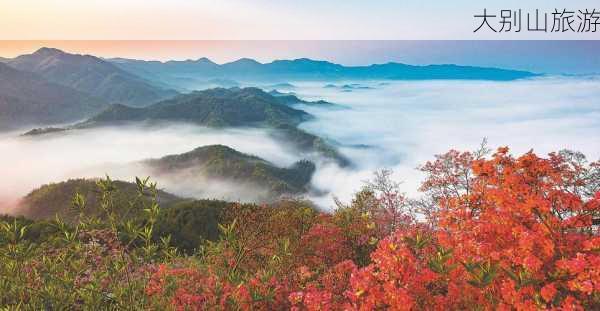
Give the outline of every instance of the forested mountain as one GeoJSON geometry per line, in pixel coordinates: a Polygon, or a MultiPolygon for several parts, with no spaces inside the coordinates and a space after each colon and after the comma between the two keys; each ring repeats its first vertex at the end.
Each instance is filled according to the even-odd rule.
{"type": "Polygon", "coordinates": [[[339,165],[343,167],[352,165],[346,157],[339,153],[335,146],[335,142],[331,142],[318,136],[307,132],[297,127],[284,124],[281,124],[272,131],[272,136],[276,139],[283,141],[291,145],[302,153],[316,153],[334,161],[339,165]]]}
{"type": "Polygon", "coordinates": [[[303,100],[293,93],[288,93],[280,92],[275,89],[268,92],[271,95],[277,98],[278,101],[284,104],[289,105],[304,105],[325,108],[336,108],[334,109],[346,108],[345,106],[328,102],[324,100],[310,101],[303,100]]]}
{"type": "Polygon", "coordinates": [[[334,143],[298,128],[298,124],[313,117],[304,111],[290,107],[294,103],[313,105],[322,105],[326,107],[339,107],[327,102],[308,102],[301,100],[294,96],[285,96],[286,101],[256,88],[233,88],[229,89],[217,88],[179,96],[144,108],[136,108],[118,104],[112,105],[100,113],[85,121],[70,127],[60,128],[39,128],[33,129],[23,134],[29,136],[60,132],[66,130],[89,128],[146,121],[150,124],[163,121],[170,122],[188,122],[210,127],[222,128],[227,127],[257,127],[266,129],[272,137],[294,148],[301,153],[308,154],[313,153],[322,155],[333,160],[342,166],[346,166],[351,163],[336,150],[334,143]]]}
{"type": "Polygon", "coordinates": [[[308,113],[283,105],[274,97],[257,88],[233,88],[229,89],[217,88],[178,96],[144,108],[135,108],[122,105],[113,105],[105,111],[89,119],[83,126],[107,124],[126,121],[184,121],[212,127],[267,126],[286,124],[296,125],[311,117],[308,113]]]}
{"type": "Polygon", "coordinates": [[[211,145],[197,148],[187,153],[166,156],[159,159],[146,160],[143,163],[153,169],[153,176],[157,176],[175,174],[196,175],[204,177],[210,180],[226,181],[249,186],[255,188],[267,190],[268,196],[273,197],[306,193],[309,189],[309,184],[316,167],[311,161],[300,161],[288,168],[281,168],[258,157],[242,153],[224,145],[211,145]]]}
{"type": "Polygon", "coordinates": [[[94,56],[70,54],[57,49],[47,48],[42,48],[31,54],[22,55],[5,62],[18,70],[36,73],[52,82],[73,88],[77,90],[102,99],[111,103],[121,103],[136,106],[146,106],[160,100],[174,96],[176,92],[153,85],[145,79],[123,70],[111,63],[94,56]]]}
{"type": "MultiPolygon", "coordinates": [[[[165,156],[161,158],[145,160],[141,162],[150,169],[155,177],[172,174],[182,174],[202,176],[210,180],[225,181],[258,189],[264,190],[266,200],[271,200],[279,198],[283,195],[293,196],[305,193],[310,190],[310,181],[316,166],[310,161],[300,161],[287,168],[280,168],[269,162],[255,156],[242,153],[223,145],[212,145],[197,148],[187,153],[165,156]]],[[[76,220],[78,212],[72,208],[72,201],[76,193],[82,195],[86,203],[85,211],[87,216],[93,216],[103,213],[100,205],[101,197],[100,185],[105,179],[71,179],[66,181],[44,185],[32,191],[21,200],[15,214],[23,215],[32,219],[53,219],[57,214],[68,221],[76,220]]],[[[138,195],[136,184],[117,180],[110,182],[110,187],[114,189],[112,201],[118,215],[134,219],[140,216],[141,210],[135,206],[130,210],[129,202],[138,195]]],[[[184,201],[184,199],[164,191],[158,189],[158,202],[164,208],[168,207],[175,203],[184,201]]],[[[140,197],[140,204],[149,201],[148,197],[140,197]]]]}
{"type": "Polygon", "coordinates": [[[257,88],[216,88],[179,96],[144,108],[135,108],[122,105],[113,105],[104,111],[84,122],[74,127],[83,128],[108,125],[115,125],[127,122],[154,121],[188,122],[211,127],[262,127],[268,129],[272,136],[296,148],[301,153],[318,153],[334,160],[345,167],[350,162],[337,152],[336,148],[322,138],[299,129],[297,125],[306,120],[310,120],[313,116],[301,110],[290,107],[290,102],[330,106],[325,102],[309,102],[303,101],[292,95],[281,97],[272,95],[257,88]]]}
{"type": "MultiPolygon", "coordinates": [[[[99,179],[71,179],[66,181],[44,185],[34,190],[22,199],[16,214],[20,214],[32,219],[53,219],[57,214],[67,220],[72,220],[76,218],[78,214],[72,207],[72,201],[77,192],[85,198],[87,215],[96,215],[102,213],[100,206],[101,198],[99,187],[97,183],[99,179]]],[[[127,213],[130,201],[137,196],[137,192],[136,184],[122,181],[111,181],[114,188],[114,203],[117,207],[117,214],[126,217],[136,218],[143,211],[132,209],[132,212],[127,213]]],[[[169,193],[159,190],[158,193],[158,200],[164,207],[183,199],[169,193]]],[[[148,198],[143,198],[143,200],[148,200],[148,198]]]]}
{"type": "Polygon", "coordinates": [[[53,83],[33,73],[20,71],[0,62],[0,129],[7,129],[28,124],[45,124],[69,122],[78,120],[100,111],[108,105],[104,101],[69,87],[53,83]]]}

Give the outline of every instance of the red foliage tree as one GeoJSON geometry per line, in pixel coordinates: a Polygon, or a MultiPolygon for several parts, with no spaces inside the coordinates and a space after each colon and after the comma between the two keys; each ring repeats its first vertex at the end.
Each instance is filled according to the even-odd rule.
{"type": "Polygon", "coordinates": [[[477,158],[468,153],[451,152],[424,166],[430,174],[422,189],[438,194],[435,199],[439,207],[434,213],[437,226],[427,235],[416,227],[396,232],[381,242],[372,256],[373,263],[353,276],[354,305],[361,310],[375,307],[422,308],[471,308],[478,306],[488,309],[589,308],[600,308],[598,236],[592,222],[600,211],[599,197],[586,197],[584,190],[586,185],[577,176],[589,175],[591,167],[574,167],[566,157],[556,153],[545,159],[530,152],[518,158],[510,156],[507,148],[501,148],[489,159],[477,158]]]}
{"type": "Polygon", "coordinates": [[[297,261],[304,265],[312,267],[313,270],[330,267],[350,257],[350,253],[345,236],[340,228],[327,221],[313,226],[300,240],[296,253],[297,261]]]}

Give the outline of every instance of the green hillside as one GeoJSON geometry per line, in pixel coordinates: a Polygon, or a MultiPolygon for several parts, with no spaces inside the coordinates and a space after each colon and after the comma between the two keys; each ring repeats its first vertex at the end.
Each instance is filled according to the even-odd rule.
{"type": "Polygon", "coordinates": [[[281,104],[278,99],[257,88],[233,88],[229,89],[217,88],[178,96],[144,108],[137,108],[121,105],[114,105],[79,126],[91,126],[132,121],[169,121],[188,122],[213,127],[273,126],[283,124],[296,125],[311,117],[308,113],[281,104]]]}
{"type": "Polygon", "coordinates": [[[212,178],[250,185],[263,188],[275,197],[287,194],[291,195],[304,193],[308,190],[311,177],[315,170],[315,165],[311,162],[302,160],[287,168],[280,168],[271,163],[260,158],[242,153],[223,145],[213,145],[200,147],[186,153],[166,156],[161,158],[144,161],[144,163],[154,170],[155,175],[168,174],[176,174],[181,171],[201,175],[207,178],[212,178]]]}
{"type": "MultiPolygon", "coordinates": [[[[71,179],[66,181],[44,185],[34,190],[22,199],[17,213],[32,219],[51,219],[58,215],[69,221],[76,218],[79,214],[72,207],[72,201],[77,192],[85,198],[87,215],[91,216],[100,214],[101,191],[97,179],[71,179]]],[[[135,213],[131,212],[125,215],[129,209],[129,201],[137,196],[137,191],[136,184],[122,181],[113,181],[112,183],[115,189],[113,196],[113,200],[117,209],[117,214],[129,217],[136,217],[135,213]]],[[[180,200],[177,196],[158,190],[158,202],[165,206],[180,200]]],[[[148,201],[147,196],[139,199],[141,200],[148,201]]],[[[135,207],[131,210],[136,210],[135,207]]]]}
{"type": "Polygon", "coordinates": [[[70,54],[57,49],[49,48],[42,48],[31,54],[23,55],[7,61],[8,65],[19,70],[34,73],[43,77],[49,81],[72,88],[84,93],[111,103],[122,103],[134,106],[146,106],[163,99],[175,96],[177,92],[154,85],[143,78],[123,70],[113,64],[95,56],[87,55],[70,54]]]}
{"type": "Polygon", "coordinates": [[[290,144],[300,152],[305,153],[316,153],[334,161],[339,165],[343,167],[351,165],[351,161],[337,151],[338,150],[328,141],[320,137],[293,126],[285,125],[283,124],[276,127],[272,133],[272,137],[290,144]]]}

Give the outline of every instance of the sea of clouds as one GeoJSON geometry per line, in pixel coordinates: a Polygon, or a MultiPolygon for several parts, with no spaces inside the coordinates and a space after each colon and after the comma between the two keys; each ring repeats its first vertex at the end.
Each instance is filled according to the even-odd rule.
{"type": "Polygon", "coordinates": [[[306,107],[306,110],[318,116],[317,120],[302,124],[304,129],[321,134],[348,145],[371,145],[372,149],[342,148],[358,164],[358,171],[341,170],[330,167],[318,172],[314,183],[347,200],[365,179],[369,178],[372,171],[382,167],[394,169],[396,179],[403,182],[402,189],[412,196],[418,195],[417,189],[423,177],[416,167],[433,158],[433,154],[441,154],[451,149],[464,150],[475,150],[486,137],[489,147],[509,146],[514,154],[521,154],[530,150],[542,155],[565,148],[582,152],[592,160],[600,159],[600,79],[592,77],[545,77],[536,79],[505,82],[475,81],[410,81],[387,83],[375,82],[361,83],[374,89],[356,89],[348,92],[322,87],[322,83],[301,84],[297,91],[308,99],[322,99],[350,106],[351,110],[323,110],[306,107]]]}
{"type": "MultiPolygon", "coordinates": [[[[323,88],[328,82],[292,83],[297,86],[293,91],[303,99],[312,100],[323,99],[346,106],[350,109],[330,109],[299,105],[317,118],[300,126],[306,130],[341,143],[340,151],[356,164],[351,168],[341,168],[329,162],[313,158],[319,167],[311,183],[328,194],[309,197],[324,209],[333,208],[333,195],[346,202],[372,175],[373,171],[383,168],[393,169],[395,179],[403,182],[401,189],[411,196],[418,196],[417,188],[423,176],[415,167],[450,149],[475,150],[485,136],[490,147],[509,146],[516,155],[533,149],[539,155],[566,148],[583,152],[593,161],[600,157],[600,81],[592,77],[546,77],[536,79],[506,82],[466,81],[407,81],[389,82],[371,81],[351,82],[371,87],[361,89],[323,88]]],[[[21,197],[42,184],[80,177],[98,177],[108,174],[115,178],[130,181],[136,176],[144,176],[149,172],[137,161],[186,152],[203,145],[222,144],[243,152],[259,156],[280,166],[287,166],[306,156],[275,140],[267,131],[255,129],[237,129],[215,130],[187,124],[164,124],[151,127],[127,126],[73,131],[35,137],[20,137],[18,132],[0,134],[0,211],[8,211],[21,197]]],[[[165,190],[187,197],[204,197],[248,201],[258,190],[226,182],[181,176],[163,176],[156,179],[165,190]]],[[[334,82],[340,86],[347,82],[334,82]]]]}

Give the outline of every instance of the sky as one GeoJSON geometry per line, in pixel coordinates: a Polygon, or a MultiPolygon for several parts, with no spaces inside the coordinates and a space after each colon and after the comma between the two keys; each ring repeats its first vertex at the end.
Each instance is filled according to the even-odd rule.
{"type": "Polygon", "coordinates": [[[0,0],[0,57],[9,57],[32,52],[42,46],[56,47],[71,52],[97,55],[103,57],[122,57],[153,60],[177,60],[207,57],[218,63],[222,63],[248,57],[264,62],[305,57],[331,61],[348,65],[361,65],[393,61],[411,64],[432,64],[447,63],[519,69],[545,73],[600,73],[599,42],[559,42],[555,40],[600,40],[600,24],[597,32],[533,32],[529,31],[496,33],[489,31],[473,32],[481,22],[474,15],[482,14],[484,9],[499,16],[500,10],[519,10],[532,13],[537,9],[548,14],[556,10],[600,10],[597,0],[576,0],[572,1],[542,0],[519,1],[515,0],[493,1],[456,1],[338,0],[321,1],[313,0],[90,0],[83,1],[63,0],[0,0]],[[446,40],[437,43],[430,40],[446,40]],[[526,40],[521,42],[503,40],[526,40]]]}
{"type": "Polygon", "coordinates": [[[321,40],[344,39],[350,40],[401,39],[407,40],[448,39],[600,39],[600,33],[549,33],[529,32],[513,33],[473,32],[479,22],[474,16],[486,9],[490,12],[498,12],[502,9],[551,12],[556,8],[574,10],[600,8],[597,0],[529,0],[526,4],[518,0],[490,1],[468,1],[464,0],[446,1],[421,0],[417,1],[379,0],[368,1],[360,0],[277,0],[87,0],[83,1],[63,0],[0,0],[0,38],[30,40],[53,39],[87,40],[96,39],[157,40],[203,39],[236,40],[298,40],[321,40]]]}

